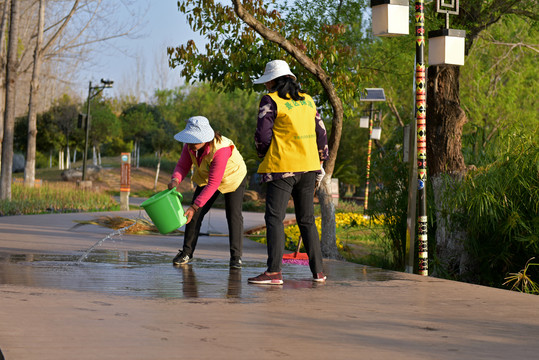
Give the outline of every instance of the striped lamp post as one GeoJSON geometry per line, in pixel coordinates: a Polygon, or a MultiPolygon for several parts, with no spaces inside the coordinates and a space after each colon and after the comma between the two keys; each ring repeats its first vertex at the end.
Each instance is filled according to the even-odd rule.
{"type": "Polygon", "coordinates": [[[426,80],[425,73],[426,67],[424,58],[425,36],[425,29],[424,0],[418,0],[415,2],[416,56],[415,72],[416,86],[416,92],[415,97],[416,101],[415,110],[417,129],[417,160],[418,182],[418,247],[419,275],[428,276],[428,254],[427,213],[426,189],[427,171],[426,127],[426,80]]]}
{"type": "Polygon", "coordinates": [[[374,111],[374,102],[379,101],[386,101],[384,89],[380,88],[366,88],[364,94],[360,97],[360,101],[366,101],[371,102],[370,106],[369,119],[369,136],[367,156],[367,162],[366,183],[364,201],[364,214],[366,214],[368,207],[368,201],[370,177],[370,168],[372,147],[373,133],[374,111]]]}

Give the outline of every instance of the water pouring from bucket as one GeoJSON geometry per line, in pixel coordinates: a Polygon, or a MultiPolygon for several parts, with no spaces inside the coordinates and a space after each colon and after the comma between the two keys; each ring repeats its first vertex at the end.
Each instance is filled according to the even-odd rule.
{"type": "Polygon", "coordinates": [[[154,195],[142,203],[141,206],[146,212],[161,234],[167,234],[181,227],[186,224],[187,220],[184,214],[183,208],[181,204],[183,197],[175,188],[162,191],[154,195]]]}

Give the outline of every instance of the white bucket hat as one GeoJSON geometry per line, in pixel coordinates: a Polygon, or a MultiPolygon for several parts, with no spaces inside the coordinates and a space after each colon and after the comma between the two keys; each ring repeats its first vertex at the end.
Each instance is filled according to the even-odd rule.
{"type": "Polygon", "coordinates": [[[196,144],[208,142],[214,139],[215,134],[213,129],[211,127],[207,118],[202,116],[195,116],[186,120],[187,124],[185,129],[175,135],[174,139],[180,142],[190,144],[196,144]]]}
{"type": "Polygon", "coordinates": [[[285,61],[281,60],[274,60],[267,63],[266,65],[264,74],[259,78],[253,81],[254,84],[261,84],[265,83],[282,76],[290,76],[296,79],[296,77],[291,71],[288,65],[285,61]]]}

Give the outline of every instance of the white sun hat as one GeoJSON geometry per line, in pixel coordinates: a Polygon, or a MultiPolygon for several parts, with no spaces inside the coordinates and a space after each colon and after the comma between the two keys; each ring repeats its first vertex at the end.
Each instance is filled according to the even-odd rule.
{"type": "Polygon", "coordinates": [[[208,119],[203,116],[195,116],[186,120],[187,124],[185,129],[175,135],[174,139],[180,142],[190,144],[194,144],[205,143],[213,140],[215,135],[214,131],[210,125],[208,119]]]}
{"type": "Polygon", "coordinates": [[[274,60],[267,63],[266,65],[264,74],[259,78],[253,81],[254,84],[262,84],[270,81],[282,76],[290,76],[296,79],[296,77],[291,71],[288,65],[285,61],[281,60],[274,60]]]}

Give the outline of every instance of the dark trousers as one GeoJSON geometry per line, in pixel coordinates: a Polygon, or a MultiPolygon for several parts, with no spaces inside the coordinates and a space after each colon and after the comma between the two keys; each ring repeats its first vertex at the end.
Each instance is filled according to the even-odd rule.
{"type": "Polygon", "coordinates": [[[306,173],[273,181],[267,183],[266,205],[265,218],[267,230],[267,241],[268,261],[267,259],[268,272],[277,272],[281,271],[282,258],[284,252],[285,238],[283,221],[285,217],[287,205],[291,195],[294,202],[296,219],[309,260],[311,272],[315,274],[323,271],[322,257],[319,237],[315,222],[314,213],[314,195],[316,176],[316,172],[308,172],[306,173]]]}
{"type": "MultiPolygon", "coordinates": [[[[233,192],[224,194],[225,200],[225,209],[229,233],[230,254],[232,258],[239,258],[242,256],[243,238],[243,225],[242,206],[244,193],[246,185],[246,179],[244,179],[239,187],[233,192]]],[[[217,198],[221,193],[217,190],[214,195],[209,199],[207,203],[196,211],[191,220],[185,227],[183,250],[184,254],[192,256],[195,250],[201,227],[204,217],[210,209],[217,198]]],[[[193,198],[193,203],[204,188],[197,185],[193,198]]]]}

